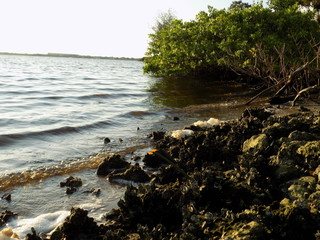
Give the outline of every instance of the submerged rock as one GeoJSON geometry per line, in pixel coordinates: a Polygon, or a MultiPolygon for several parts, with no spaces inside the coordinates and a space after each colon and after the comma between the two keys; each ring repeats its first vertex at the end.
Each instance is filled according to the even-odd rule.
{"type": "Polygon", "coordinates": [[[80,178],[76,178],[72,176],[68,177],[64,182],[60,182],[60,187],[67,187],[66,190],[66,194],[72,194],[77,191],[78,188],[82,186],[82,180],[80,178]]]}

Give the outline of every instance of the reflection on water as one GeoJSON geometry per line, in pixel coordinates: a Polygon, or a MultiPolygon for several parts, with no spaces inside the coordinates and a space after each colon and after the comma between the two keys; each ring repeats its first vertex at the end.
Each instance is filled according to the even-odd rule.
{"type": "Polygon", "coordinates": [[[153,79],[153,80],[150,84],[149,91],[151,92],[150,99],[150,103],[156,107],[179,108],[183,108],[191,105],[195,105],[213,103],[223,103],[236,101],[250,94],[250,90],[243,84],[231,82],[214,81],[206,79],[184,78],[167,78],[159,79],[153,79]]]}
{"type": "MultiPolygon", "coordinates": [[[[154,108],[163,108],[167,109],[168,113],[192,120],[199,118],[208,118],[213,117],[225,120],[237,118],[241,116],[241,113],[249,106],[243,105],[255,94],[247,85],[230,81],[226,82],[220,81],[213,81],[209,79],[181,78],[162,78],[154,79],[153,80],[150,84],[149,89],[150,93],[149,102],[154,108]]],[[[251,107],[255,107],[263,105],[265,103],[265,99],[260,99],[260,101],[256,101],[251,107]]]]}

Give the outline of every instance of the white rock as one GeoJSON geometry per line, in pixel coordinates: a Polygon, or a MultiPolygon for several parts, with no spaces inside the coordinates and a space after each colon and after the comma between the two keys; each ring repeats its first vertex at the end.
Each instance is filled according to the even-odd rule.
{"type": "Polygon", "coordinates": [[[192,135],[194,132],[191,130],[175,130],[174,132],[173,130],[171,136],[174,138],[178,139],[182,139],[183,137],[192,135]]]}
{"type": "Polygon", "coordinates": [[[208,128],[213,126],[216,125],[220,124],[222,122],[218,119],[214,118],[211,118],[207,121],[198,121],[192,124],[195,126],[203,128],[208,128]]]}

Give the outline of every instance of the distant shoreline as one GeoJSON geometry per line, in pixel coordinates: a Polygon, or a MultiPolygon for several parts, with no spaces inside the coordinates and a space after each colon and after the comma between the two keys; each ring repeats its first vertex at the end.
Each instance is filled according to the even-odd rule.
{"type": "Polygon", "coordinates": [[[142,61],[143,58],[117,57],[96,56],[85,55],[73,54],[55,53],[39,54],[35,54],[29,53],[31,54],[25,53],[16,53],[4,52],[0,52],[0,55],[10,55],[27,56],[31,56],[50,57],[59,57],[78,58],[87,58],[98,59],[102,59],[121,60],[133,60],[142,61]]]}

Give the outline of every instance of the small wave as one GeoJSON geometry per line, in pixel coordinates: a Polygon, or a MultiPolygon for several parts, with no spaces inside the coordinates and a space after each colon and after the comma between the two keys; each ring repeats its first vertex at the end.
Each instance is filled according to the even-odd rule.
{"type": "Polygon", "coordinates": [[[110,94],[93,94],[91,95],[87,95],[78,97],[78,99],[84,99],[99,98],[106,98],[110,97],[110,94]]]}
{"type": "MultiPolygon", "coordinates": [[[[37,181],[39,181],[51,177],[79,172],[83,170],[90,169],[97,169],[101,163],[110,153],[102,152],[96,155],[86,158],[76,160],[66,163],[57,164],[53,166],[49,166],[44,168],[38,168],[34,170],[30,170],[22,172],[12,173],[2,176],[0,176],[0,191],[3,191],[14,186],[23,185],[37,181]]],[[[137,150],[141,149],[145,149],[150,146],[143,144],[141,145],[133,146],[114,153],[119,154],[125,155],[137,150]]]]}
{"type": "Polygon", "coordinates": [[[151,116],[156,114],[155,112],[139,111],[131,111],[126,113],[120,116],[123,118],[142,118],[147,116],[151,116]]]}
{"type": "Polygon", "coordinates": [[[91,124],[84,125],[76,127],[73,127],[67,126],[59,128],[41,131],[35,132],[31,132],[14,134],[10,134],[0,135],[0,146],[11,145],[14,141],[28,138],[37,137],[48,135],[59,135],[75,133],[84,130],[95,128],[106,126],[112,124],[108,121],[98,121],[100,122],[95,122],[91,124]]]}

